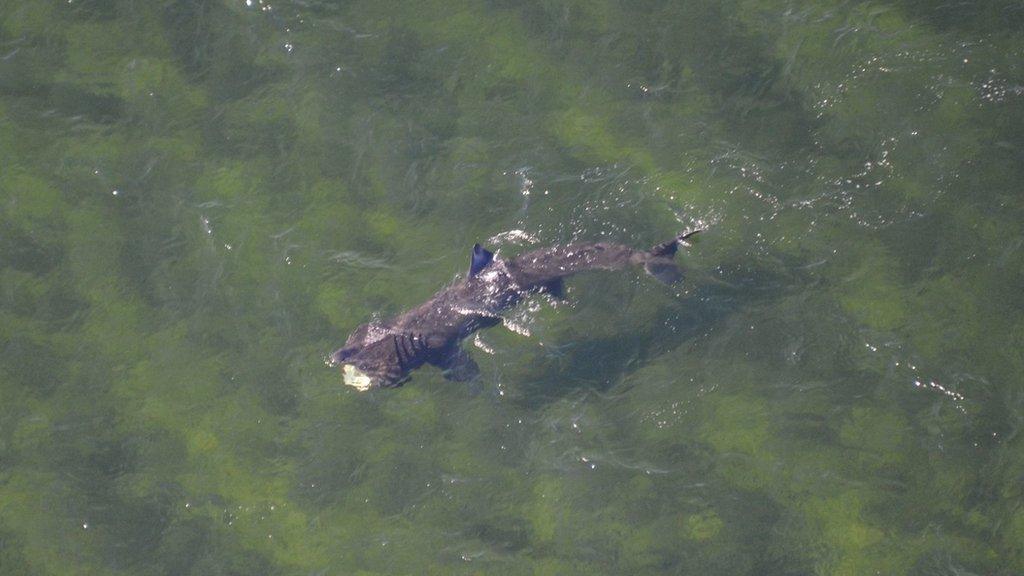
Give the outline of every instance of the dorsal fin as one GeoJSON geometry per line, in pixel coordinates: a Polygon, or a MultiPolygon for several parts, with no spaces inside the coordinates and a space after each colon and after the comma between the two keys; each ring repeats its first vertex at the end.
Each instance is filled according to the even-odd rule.
{"type": "Polygon", "coordinates": [[[685,232],[684,232],[671,240],[654,246],[650,251],[651,254],[655,256],[665,256],[669,257],[674,256],[677,251],[680,242],[684,242],[689,238],[704,230],[702,229],[697,229],[685,232]]]}
{"type": "Polygon", "coordinates": [[[482,271],[493,259],[493,253],[485,249],[478,243],[474,245],[472,255],[469,276],[472,277],[482,271]]]}

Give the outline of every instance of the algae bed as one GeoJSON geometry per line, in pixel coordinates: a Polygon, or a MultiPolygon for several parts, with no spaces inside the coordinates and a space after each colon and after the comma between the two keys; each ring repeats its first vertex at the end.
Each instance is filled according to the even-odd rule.
{"type": "Polygon", "coordinates": [[[459,0],[418,2],[314,0],[6,0],[0,14],[0,575],[377,574],[1014,575],[1024,566],[1024,137],[1024,6],[1018,1],[965,2],[810,0],[459,0]],[[676,293],[634,273],[575,277],[566,304],[533,302],[468,346],[483,370],[478,382],[458,385],[425,368],[403,389],[362,394],[345,388],[323,359],[360,322],[417,304],[465,269],[476,240],[510,253],[550,243],[604,239],[645,247],[701,222],[710,228],[679,255],[688,279],[676,293]]]}

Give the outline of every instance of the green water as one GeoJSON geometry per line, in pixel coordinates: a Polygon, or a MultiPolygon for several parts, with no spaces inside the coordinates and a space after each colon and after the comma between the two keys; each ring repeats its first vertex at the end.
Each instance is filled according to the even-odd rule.
{"type": "Polygon", "coordinates": [[[363,574],[1013,575],[1024,569],[1024,189],[1024,6],[1018,1],[967,2],[795,0],[275,1],[7,0],[0,4],[0,575],[363,574]],[[596,273],[573,279],[566,304],[531,303],[510,315],[510,327],[488,330],[470,350],[483,370],[478,382],[458,385],[425,368],[403,389],[359,394],[323,361],[357,324],[416,305],[465,270],[473,242],[486,241],[506,254],[554,243],[603,239],[646,247],[699,223],[709,229],[679,255],[688,276],[680,294],[635,274],[596,273]]]}

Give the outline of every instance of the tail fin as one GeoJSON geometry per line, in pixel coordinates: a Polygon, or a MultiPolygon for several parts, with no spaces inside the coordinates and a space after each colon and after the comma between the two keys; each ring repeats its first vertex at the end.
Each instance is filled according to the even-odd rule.
{"type": "Polygon", "coordinates": [[[650,253],[655,256],[665,256],[670,257],[674,256],[678,248],[679,243],[684,241],[704,230],[702,229],[694,229],[696,230],[687,231],[680,234],[674,238],[666,242],[661,243],[651,248],[650,253]]]}
{"type": "Polygon", "coordinates": [[[650,256],[644,264],[645,271],[663,283],[671,285],[680,282],[682,278],[682,272],[673,260],[678,248],[679,243],[702,231],[702,228],[690,231],[684,232],[669,241],[656,245],[649,251],[650,256]]]}

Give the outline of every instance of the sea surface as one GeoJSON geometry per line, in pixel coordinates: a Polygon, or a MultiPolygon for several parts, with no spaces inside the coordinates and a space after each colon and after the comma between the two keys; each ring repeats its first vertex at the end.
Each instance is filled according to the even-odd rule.
{"type": "Polygon", "coordinates": [[[970,2],[811,0],[183,0],[6,0],[0,3],[0,575],[227,575],[672,574],[704,576],[1024,575],[1024,74],[1024,5],[1018,0],[970,2]],[[706,228],[678,254],[686,280],[670,289],[636,271],[587,273],[571,279],[565,302],[535,297],[465,345],[482,369],[474,383],[450,383],[434,368],[419,369],[404,388],[360,393],[324,362],[357,324],[402,312],[465,274],[475,241],[505,256],[558,243],[608,241],[645,248],[694,228],[706,228]]]}

